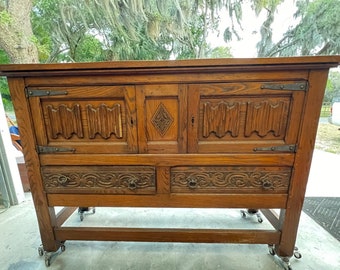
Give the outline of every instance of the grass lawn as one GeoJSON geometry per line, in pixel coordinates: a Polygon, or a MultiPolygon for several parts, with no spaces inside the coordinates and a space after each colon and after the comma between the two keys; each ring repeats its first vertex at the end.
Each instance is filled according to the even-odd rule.
{"type": "Polygon", "coordinates": [[[340,154],[340,133],[339,126],[334,125],[327,123],[319,123],[315,147],[317,149],[333,153],[340,154]]]}

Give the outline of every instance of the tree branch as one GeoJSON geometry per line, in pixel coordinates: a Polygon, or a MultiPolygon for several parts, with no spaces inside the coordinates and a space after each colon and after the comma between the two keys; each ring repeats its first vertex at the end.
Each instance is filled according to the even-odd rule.
{"type": "Polygon", "coordinates": [[[317,55],[321,55],[327,52],[327,50],[331,47],[331,43],[329,42],[328,42],[323,46],[324,47],[320,49],[316,54],[317,55]]]}

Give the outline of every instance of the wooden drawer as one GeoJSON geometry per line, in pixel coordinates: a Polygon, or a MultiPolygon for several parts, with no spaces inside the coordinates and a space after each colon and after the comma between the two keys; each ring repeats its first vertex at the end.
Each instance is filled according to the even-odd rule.
{"type": "Polygon", "coordinates": [[[154,167],[146,166],[47,166],[42,168],[42,177],[44,188],[47,193],[94,193],[117,194],[154,194],[156,191],[156,179],[154,167]]]}
{"type": "Polygon", "coordinates": [[[244,167],[235,167],[229,166],[215,167],[175,167],[171,169],[171,192],[176,193],[253,193],[263,193],[284,194],[288,192],[292,168],[286,167],[255,167],[250,166],[244,167]]]}

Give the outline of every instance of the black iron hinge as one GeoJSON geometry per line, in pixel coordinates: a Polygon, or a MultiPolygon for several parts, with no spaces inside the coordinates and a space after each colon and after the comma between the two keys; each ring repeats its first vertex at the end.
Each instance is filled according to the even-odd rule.
{"type": "Polygon", "coordinates": [[[260,151],[280,152],[296,152],[297,145],[296,147],[295,143],[294,145],[283,145],[279,146],[263,147],[257,147],[253,149],[255,152],[260,151]]]}
{"type": "Polygon", "coordinates": [[[45,90],[34,90],[26,88],[25,90],[26,96],[27,98],[31,97],[46,96],[66,95],[69,93],[67,91],[63,91],[45,90]]]}
{"type": "Polygon", "coordinates": [[[306,81],[302,81],[304,82],[292,83],[269,83],[263,84],[261,85],[261,89],[278,90],[284,90],[303,91],[307,91],[308,89],[308,82],[306,81]]]}
{"type": "Polygon", "coordinates": [[[75,151],[75,149],[73,148],[57,147],[49,146],[37,146],[37,151],[39,154],[42,153],[57,153],[70,152],[74,153],[75,151]]]}

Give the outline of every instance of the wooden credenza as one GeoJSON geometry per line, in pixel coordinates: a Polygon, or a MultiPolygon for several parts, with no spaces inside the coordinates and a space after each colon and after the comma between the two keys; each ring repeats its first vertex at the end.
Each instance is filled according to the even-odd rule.
{"type": "Polygon", "coordinates": [[[24,154],[44,251],[53,252],[61,248],[66,240],[163,241],[178,242],[212,242],[269,244],[274,252],[286,261],[293,255],[298,226],[310,167],[320,111],[329,68],[339,65],[340,56],[263,59],[226,59],[170,61],[137,61],[90,63],[5,65],[0,66],[0,75],[7,76],[22,140],[24,154]],[[72,227],[62,225],[78,206],[222,208],[259,208],[273,226],[273,230],[215,229],[192,229],[72,227]],[[64,206],[63,210],[56,215],[54,206],[64,206]],[[270,209],[281,209],[280,215],[270,209]]]}

